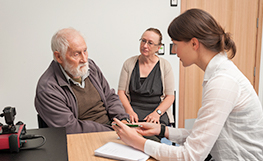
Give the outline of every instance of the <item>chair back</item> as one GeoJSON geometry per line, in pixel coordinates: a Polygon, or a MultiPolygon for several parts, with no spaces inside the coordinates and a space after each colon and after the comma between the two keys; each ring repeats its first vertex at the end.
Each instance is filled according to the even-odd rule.
{"type": "Polygon", "coordinates": [[[48,126],[40,116],[41,115],[37,114],[38,124],[39,128],[48,128],[48,126]]]}

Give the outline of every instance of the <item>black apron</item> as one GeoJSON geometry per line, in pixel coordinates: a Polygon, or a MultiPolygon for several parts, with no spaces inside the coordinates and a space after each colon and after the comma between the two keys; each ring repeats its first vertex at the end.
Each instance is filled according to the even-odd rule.
{"type": "MultiPolygon", "coordinates": [[[[146,116],[154,111],[161,102],[161,98],[160,98],[163,94],[163,89],[161,77],[160,62],[158,61],[150,73],[146,78],[140,78],[139,66],[139,62],[138,59],[133,70],[131,76],[129,87],[129,89],[131,101],[130,103],[134,111],[137,113],[139,120],[143,120],[146,116]]],[[[166,112],[160,117],[160,123],[167,125],[169,124],[169,119],[166,112]]]]}

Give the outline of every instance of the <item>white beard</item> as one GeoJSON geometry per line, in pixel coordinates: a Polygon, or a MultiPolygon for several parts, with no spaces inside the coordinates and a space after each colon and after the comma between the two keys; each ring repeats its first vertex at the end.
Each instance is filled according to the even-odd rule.
{"type": "Polygon", "coordinates": [[[66,60],[65,63],[66,61],[65,65],[64,70],[68,72],[71,76],[76,78],[84,76],[86,74],[87,74],[89,68],[88,65],[88,60],[86,63],[80,64],[79,65],[77,68],[73,68],[72,64],[71,66],[66,60]]]}

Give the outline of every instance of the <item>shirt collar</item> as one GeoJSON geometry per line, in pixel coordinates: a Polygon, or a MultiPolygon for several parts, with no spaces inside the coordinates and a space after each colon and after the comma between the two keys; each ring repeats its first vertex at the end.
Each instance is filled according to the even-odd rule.
{"type": "Polygon", "coordinates": [[[84,84],[85,77],[86,79],[89,75],[89,68],[88,71],[83,77],[82,75],[82,81],[80,85],[80,83],[73,80],[66,72],[60,64],[59,65],[63,73],[66,78],[67,81],[70,85],[70,81],[71,82],[76,85],[82,88],[86,87],[85,86],[85,82],[84,84]]]}
{"type": "Polygon", "coordinates": [[[209,80],[215,73],[219,65],[224,61],[228,59],[227,54],[226,52],[221,52],[217,54],[211,59],[206,68],[204,76],[204,82],[209,80]]]}

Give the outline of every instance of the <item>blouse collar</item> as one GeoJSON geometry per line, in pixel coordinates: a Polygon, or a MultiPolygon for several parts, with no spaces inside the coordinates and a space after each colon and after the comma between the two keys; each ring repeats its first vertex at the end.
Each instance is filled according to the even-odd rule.
{"type": "Polygon", "coordinates": [[[204,76],[204,82],[209,80],[215,73],[220,64],[224,61],[228,59],[227,54],[226,52],[221,52],[217,54],[211,59],[206,68],[204,76]]]}

